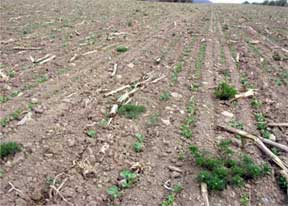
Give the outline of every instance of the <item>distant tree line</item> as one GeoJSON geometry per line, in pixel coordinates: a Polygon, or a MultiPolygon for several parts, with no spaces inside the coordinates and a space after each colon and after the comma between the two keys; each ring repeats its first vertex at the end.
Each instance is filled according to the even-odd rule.
{"type": "Polygon", "coordinates": [[[184,3],[191,3],[194,1],[192,0],[147,0],[145,1],[150,1],[165,2],[169,2],[184,3]]]}
{"type": "MultiPolygon", "coordinates": [[[[275,0],[277,1],[271,0],[273,1],[269,0],[266,0],[262,3],[252,3],[254,4],[261,5],[276,6],[288,6],[287,0],[275,0]]],[[[248,3],[250,2],[246,1],[242,4],[250,4],[248,3]]]]}

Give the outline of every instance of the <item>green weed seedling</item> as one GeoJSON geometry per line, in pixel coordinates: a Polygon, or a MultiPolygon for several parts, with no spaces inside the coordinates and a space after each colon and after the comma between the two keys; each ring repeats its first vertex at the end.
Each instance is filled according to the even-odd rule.
{"type": "Polygon", "coordinates": [[[205,56],[206,54],[206,50],[207,44],[204,42],[202,42],[200,48],[195,64],[196,72],[195,76],[197,77],[195,78],[200,78],[201,74],[201,71],[200,71],[204,63],[205,56]]]}
{"type": "Polygon", "coordinates": [[[184,62],[182,61],[176,64],[172,73],[172,81],[175,85],[176,82],[177,84],[178,78],[179,73],[183,70],[184,62]]]}
{"type": "Polygon", "coordinates": [[[137,174],[136,174],[133,172],[127,169],[123,170],[120,174],[120,175],[123,179],[123,181],[121,181],[121,188],[130,188],[133,184],[134,183],[135,183],[137,178],[137,174]]]}
{"type": "Polygon", "coordinates": [[[138,153],[142,152],[144,148],[144,143],[143,145],[144,139],[144,135],[140,134],[141,133],[136,133],[135,136],[137,140],[134,144],[133,147],[134,151],[137,153],[138,153]]]}
{"type": "Polygon", "coordinates": [[[94,138],[96,137],[97,133],[95,130],[91,129],[89,129],[86,133],[89,137],[94,138]]]}
{"type": "Polygon", "coordinates": [[[127,105],[123,105],[118,109],[118,113],[123,116],[124,116],[129,119],[137,119],[140,115],[140,114],[145,112],[146,110],[144,106],[129,104],[125,104],[127,105]]]}
{"type": "Polygon", "coordinates": [[[281,61],[281,57],[278,53],[274,53],[272,57],[274,61],[281,61]]]}
{"type": "Polygon", "coordinates": [[[157,124],[159,121],[159,115],[160,117],[159,113],[154,113],[150,115],[148,119],[147,125],[150,127],[157,125],[157,124]]]}
{"type": "Polygon", "coordinates": [[[0,122],[0,123],[2,127],[6,127],[8,125],[9,121],[10,121],[8,117],[5,117],[1,119],[0,122]]]}
{"type": "Polygon", "coordinates": [[[189,125],[187,124],[185,124],[181,126],[180,131],[181,135],[188,139],[192,138],[192,134],[193,135],[189,125]]]}
{"type": "Polygon", "coordinates": [[[127,47],[123,46],[118,46],[116,49],[117,52],[119,53],[123,53],[128,51],[129,49],[127,47]]]}
{"type": "Polygon", "coordinates": [[[177,183],[172,189],[173,192],[176,193],[181,193],[179,192],[183,191],[184,188],[183,187],[180,183],[177,183]]]}
{"type": "Polygon", "coordinates": [[[144,148],[143,143],[139,142],[135,142],[133,146],[134,151],[137,153],[139,153],[143,151],[143,146],[144,148]]]}
{"type": "Polygon", "coordinates": [[[258,100],[254,97],[251,102],[251,105],[254,109],[258,109],[262,106],[262,102],[259,100],[258,100]]]}
{"type": "Polygon", "coordinates": [[[173,206],[174,204],[175,198],[175,194],[172,194],[168,195],[168,196],[165,200],[161,202],[161,206],[173,206]]]}
{"type": "Polygon", "coordinates": [[[1,179],[4,175],[4,172],[2,168],[0,168],[0,177],[1,179]]]}
{"type": "Polygon", "coordinates": [[[40,77],[35,81],[39,84],[43,83],[47,81],[48,81],[48,76],[42,76],[40,77]]]}
{"type": "Polygon", "coordinates": [[[161,206],[173,206],[174,204],[175,199],[177,194],[181,192],[182,190],[183,192],[183,186],[179,183],[177,184],[172,188],[172,192],[168,195],[166,199],[161,202],[161,206]]]}
{"type": "Polygon", "coordinates": [[[184,137],[189,139],[192,138],[193,134],[191,128],[189,127],[194,126],[194,125],[196,121],[195,115],[196,111],[195,106],[196,108],[195,102],[193,98],[194,97],[192,97],[189,102],[189,104],[187,108],[188,117],[186,118],[185,122],[180,128],[180,134],[184,137]]]}
{"type": "Polygon", "coordinates": [[[137,141],[142,142],[144,142],[144,135],[140,134],[141,133],[136,133],[135,136],[137,140],[137,141]]]}
{"type": "Polygon", "coordinates": [[[214,93],[217,98],[221,100],[228,100],[234,98],[234,97],[237,93],[237,91],[235,87],[229,85],[225,82],[221,82],[215,90],[214,93]]]}
{"type": "Polygon", "coordinates": [[[0,104],[2,104],[8,101],[9,99],[9,97],[0,95],[0,104]]]}
{"type": "Polygon", "coordinates": [[[16,76],[16,72],[13,70],[8,72],[8,76],[11,78],[14,78],[16,76]]]}
{"type": "Polygon", "coordinates": [[[269,139],[271,134],[270,133],[267,128],[267,122],[264,115],[262,114],[264,113],[258,112],[260,113],[255,113],[255,117],[257,122],[257,129],[259,129],[261,134],[264,138],[269,139]]]}
{"type": "Polygon", "coordinates": [[[168,92],[163,92],[160,96],[160,100],[163,101],[167,101],[171,98],[171,94],[168,90],[168,92]]]}
{"type": "Polygon", "coordinates": [[[107,191],[107,193],[113,200],[118,198],[122,196],[122,194],[120,190],[117,186],[115,186],[115,185],[107,189],[106,193],[107,191]]]}
{"type": "Polygon", "coordinates": [[[270,174],[270,168],[265,164],[260,166],[256,165],[253,161],[249,156],[245,155],[240,156],[240,158],[232,159],[233,153],[229,148],[231,142],[227,141],[223,141],[218,145],[219,155],[216,156],[207,154],[207,152],[201,151],[195,146],[191,145],[190,147],[190,151],[195,160],[197,166],[201,167],[203,170],[199,174],[197,179],[200,182],[206,183],[209,191],[222,191],[227,188],[227,184],[236,187],[240,187],[244,185],[246,181],[255,179],[261,177],[265,175],[270,174]]]}
{"type": "Polygon", "coordinates": [[[241,196],[240,200],[240,204],[243,206],[248,206],[249,205],[250,197],[249,199],[249,194],[245,194],[241,196]]]}
{"type": "Polygon", "coordinates": [[[286,179],[281,174],[278,178],[278,184],[281,190],[284,190],[282,191],[287,192],[288,188],[288,183],[286,179]]]}
{"type": "Polygon", "coordinates": [[[1,143],[0,146],[0,158],[3,159],[3,158],[8,156],[11,155],[15,155],[16,153],[21,151],[21,147],[18,143],[14,142],[8,142],[4,143],[1,143]]]}

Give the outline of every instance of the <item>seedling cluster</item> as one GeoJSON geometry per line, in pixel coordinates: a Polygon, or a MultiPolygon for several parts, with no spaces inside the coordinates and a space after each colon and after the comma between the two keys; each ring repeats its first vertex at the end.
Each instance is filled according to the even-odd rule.
{"type": "Polygon", "coordinates": [[[239,187],[244,185],[246,181],[255,179],[263,176],[270,173],[270,169],[267,165],[257,166],[249,156],[245,155],[240,156],[239,160],[232,158],[234,153],[230,148],[231,141],[223,141],[218,145],[219,153],[220,155],[216,156],[208,155],[207,152],[201,151],[195,146],[190,146],[191,153],[195,159],[196,165],[204,169],[198,174],[198,181],[202,182],[207,184],[208,190],[213,191],[222,191],[227,188],[227,185],[235,186],[239,187]]]}
{"type": "Polygon", "coordinates": [[[128,170],[129,169],[124,169],[124,170],[120,172],[120,175],[121,179],[118,184],[119,185],[114,185],[107,189],[107,193],[112,200],[114,200],[121,197],[122,195],[122,190],[132,187],[132,185],[136,182],[137,178],[138,175],[132,171],[128,170]]]}
{"type": "Polygon", "coordinates": [[[163,101],[168,101],[171,97],[171,93],[168,91],[163,92],[160,96],[160,100],[163,101]]]}
{"type": "Polygon", "coordinates": [[[2,159],[10,155],[14,155],[18,152],[21,151],[21,147],[18,143],[14,142],[4,142],[6,143],[1,143],[0,146],[0,158],[2,159]]]}
{"type": "Polygon", "coordinates": [[[129,49],[127,47],[123,46],[118,46],[116,49],[117,52],[119,53],[123,53],[128,51],[129,49]]]}
{"type": "Polygon", "coordinates": [[[20,120],[21,114],[22,114],[22,110],[20,109],[18,109],[16,110],[10,114],[0,120],[0,123],[2,127],[6,127],[11,121],[16,120],[20,120]]]}
{"type": "Polygon", "coordinates": [[[178,77],[179,73],[183,70],[184,62],[185,61],[182,61],[176,64],[172,73],[172,81],[174,84],[178,81],[178,77]]]}
{"type": "Polygon", "coordinates": [[[118,113],[123,116],[124,116],[129,119],[137,119],[140,115],[140,114],[145,112],[146,110],[144,106],[129,104],[125,104],[127,105],[123,105],[118,109],[118,113]]]}
{"type": "Polygon", "coordinates": [[[225,82],[221,82],[215,90],[214,93],[217,98],[221,100],[228,100],[234,98],[237,93],[237,91],[235,87],[231,86],[227,83],[225,82]]]}
{"type": "Polygon", "coordinates": [[[139,153],[143,151],[144,147],[144,135],[140,134],[141,133],[136,133],[135,136],[137,140],[134,144],[133,147],[134,151],[137,153],[139,153]]]}

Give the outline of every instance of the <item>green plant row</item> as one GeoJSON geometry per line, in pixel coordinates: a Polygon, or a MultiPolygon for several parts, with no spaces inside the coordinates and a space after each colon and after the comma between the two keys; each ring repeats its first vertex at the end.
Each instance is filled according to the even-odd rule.
{"type": "Polygon", "coordinates": [[[190,98],[189,104],[187,108],[187,113],[188,115],[184,123],[185,124],[182,124],[180,128],[180,132],[182,136],[189,139],[192,138],[192,134],[193,135],[191,127],[193,127],[195,125],[196,121],[196,103],[193,97],[190,98]]]}
{"type": "Polygon", "coordinates": [[[195,74],[196,78],[200,78],[201,74],[201,69],[203,66],[206,54],[206,50],[207,46],[206,42],[202,42],[199,50],[197,58],[195,64],[196,71],[195,74]]]}

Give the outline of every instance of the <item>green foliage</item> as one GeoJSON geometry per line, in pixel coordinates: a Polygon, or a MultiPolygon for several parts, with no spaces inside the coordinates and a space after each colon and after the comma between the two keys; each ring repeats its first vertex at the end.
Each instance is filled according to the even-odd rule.
{"type": "Polygon", "coordinates": [[[133,147],[133,148],[136,153],[142,152],[144,147],[144,143],[143,145],[144,139],[144,135],[140,134],[141,133],[136,133],[135,136],[137,140],[134,144],[133,147]]]}
{"type": "Polygon", "coordinates": [[[42,76],[40,77],[35,81],[39,84],[46,82],[49,78],[48,77],[48,76],[42,76]]]}
{"type": "Polygon", "coordinates": [[[116,49],[117,52],[119,53],[123,53],[128,51],[129,49],[127,47],[123,46],[118,46],[116,49]]]}
{"type": "Polygon", "coordinates": [[[267,129],[267,123],[264,115],[262,114],[264,113],[258,112],[260,113],[255,113],[255,117],[257,122],[257,129],[259,129],[261,134],[263,137],[264,138],[269,139],[271,134],[270,133],[267,129]]]}
{"type": "Polygon", "coordinates": [[[195,64],[196,72],[196,78],[200,78],[201,74],[201,69],[204,63],[204,61],[206,53],[206,49],[207,45],[206,42],[202,42],[198,54],[195,64]]]}
{"type": "Polygon", "coordinates": [[[224,24],[222,28],[224,32],[225,31],[229,29],[229,28],[227,24],[224,24]]]}
{"type": "Polygon", "coordinates": [[[147,125],[149,126],[153,126],[157,124],[159,121],[159,113],[155,113],[153,114],[152,114],[149,116],[147,125]]]}
{"type": "Polygon", "coordinates": [[[254,97],[251,102],[251,106],[256,109],[258,109],[262,106],[262,102],[259,100],[258,100],[254,97]]]}
{"type": "Polygon", "coordinates": [[[140,134],[141,133],[136,133],[135,135],[136,139],[140,142],[144,142],[144,135],[140,134]]]}
{"type": "Polygon", "coordinates": [[[248,194],[245,194],[241,196],[240,200],[240,204],[243,206],[248,206],[249,204],[250,199],[248,194]]]}
{"type": "Polygon", "coordinates": [[[124,170],[120,173],[120,175],[123,179],[123,181],[121,181],[121,187],[124,188],[130,188],[135,181],[136,181],[137,176],[138,175],[134,173],[129,170],[126,169],[124,170]]]}
{"type": "Polygon", "coordinates": [[[179,73],[183,70],[184,62],[183,61],[176,64],[172,73],[172,80],[174,84],[177,82],[179,73]]]}
{"type": "Polygon", "coordinates": [[[161,202],[161,206],[173,206],[175,199],[175,194],[172,194],[168,195],[168,196],[165,200],[161,202]]]}
{"type": "Polygon", "coordinates": [[[282,191],[287,192],[288,188],[288,183],[286,179],[281,174],[278,178],[278,184],[281,190],[284,190],[282,191]]]}
{"type": "Polygon", "coordinates": [[[122,105],[118,110],[118,112],[119,114],[124,116],[129,119],[137,119],[141,113],[145,112],[146,110],[144,106],[129,104],[125,104],[127,105],[122,105]]]}
{"type": "Polygon", "coordinates": [[[10,116],[11,116],[12,120],[20,120],[21,114],[22,114],[22,110],[20,109],[15,110],[14,112],[12,112],[10,116]]]}
{"type": "Polygon", "coordinates": [[[0,95],[0,104],[2,104],[8,101],[9,99],[9,97],[0,95]]]}
{"type": "Polygon", "coordinates": [[[4,175],[4,172],[2,168],[0,168],[0,177],[1,179],[4,175]]]}
{"type": "Polygon", "coordinates": [[[281,61],[281,57],[278,53],[274,53],[273,56],[272,56],[274,61],[281,61]]]}
{"type": "Polygon", "coordinates": [[[16,72],[13,70],[11,71],[9,71],[8,74],[9,77],[12,78],[16,76],[16,72]]]}
{"type": "Polygon", "coordinates": [[[161,206],[173,206],[174,204],[175,199],[177,194],[181,192],[181,190],[182,192],[184,188],[183,187],[180,183],[177,183],[176,185],[172,187],[172,191],[171,192],[167,197],[166,199],[161,202],[161,206]]]}
{"type": "Polygon", "coordinates": [[[1,143],[0,146],[0,158],[2,159],[7,156],[16,154],[17,152],[21,151],[21,147],[18,143],[14,142],[7,142],[5,143],[1,143]]]}
{"type": "Polygon", "coordinates": [[[228,100],[234,98],[234,97],[237,93],[237,90],[233,87],[229,85],[226,82],[222,82],[222,84],[221,82],[215,90],[214,93],[217,98],[221,100],[228,100]]]}
{"type": "Polygon", "coordinates": [[[117,198],[121,197],[122,194],[120,190],[117,186],[113,185],[115,186],[113,186],[107,189],[109,190],[106,191],[109,196],[113,199],[117,199],[117,198]]]}
{"type": "Polygon", "coordinates": [[[205,152],[200,151],[196,146],[190,146],[190,151],[194,158],[197,166],[198,166],[204,169],[199,173],[198,177],[198,181],[206,183],[209,190],[221,191],[227,188],[227,185],[230,185],[240,187],[244,185],[245,181],[256,178],[261,177],[270,173],[270,168],[266,165],[259,166],[255,164],[251,158],[246,155],[242,156],[239,160],[232,159],[233,151],[228,147],[231,145],[231,141],[223,141],[218,144],[219,156],[215,156],[209,155],[205,152]]]}
{"type": "Polygon", "coordinates": [[[171,97],[171,93],[169,92],[163,92],[160,96],[160,100],[163,101],[168,101],[171,97]]]}
{"type": "Polygon", "coordinates": [[[143,146],[144,148],[143,143],[139,142],[135,142],[133,146],[134,151],[137,153],[139,153],[143,151],[143,146]]]}
{"type": "Polygon", "coordinates": [[[192,131],[190,127],[195,125],[196,120],[195,116],[196,112],[196,104],[193,98],[194,97],[192,97],[189,102],[189,104],[187,108],[188,117],[186,118],[185,122],[180,128],[180,134],[186,138],[191,139],[193,135],[192,131]]]}
{"type": "Polygon", "coordinates": [[[95,130],[91,129],[89,129],[86,133],[89,137],[94,138],[96,137],[97,133],[95,130]]]}
{"type": "Polygon", "coordinates": [[[5,117],[1,119],[0,122],[0,123],[2,127],[6,127],[7,126],[9,122],[9,118],[5,117]]]}
{"type": "Polygon", "coordinates": [[[186,124],[185,124],[181,126],[180,131],[181,135],[188,139],[190,139],[192,136],[193,135],[191,129],[190,131],[190,126],[186,124]]]}
{"type": "Polygon", "coordinates": [[[179,192],[183,191],[183,186],[179,183],[177,183],[172,189],[173,192],[176,193],[181,193],[179,192]]]}

